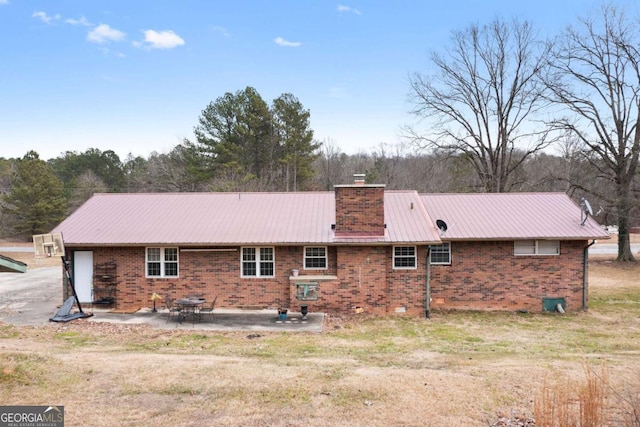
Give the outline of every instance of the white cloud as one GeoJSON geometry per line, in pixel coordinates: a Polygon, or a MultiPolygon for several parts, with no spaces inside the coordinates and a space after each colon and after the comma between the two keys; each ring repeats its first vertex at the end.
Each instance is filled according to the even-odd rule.
{"type": "Polygon", "coordinates": [[[0,0],[0,4],[9,4],[9,0],[0,0]]]}
{"type": "Polygon", "coordinates": [[[344,5],[338,5],[337,8],[338,12],[343,13],[353,13],[357,15],[361,15],[362,14],[360,10],[344,5]]]}
{"type": "Polygon", "coordinates": [[[118,30],[112,28],[106,24],[100,24],[89,32],[87,35],[87,41],[93,42],[101,44],[111,41],[120,41],[124,39],[126,35],[125,33],[118,30]]]}
{"type": "Polygon", "coordinates": [[[71,18],[65,20],[65,23],[72,25],[78,25],[87,26],[92,26],[93,24],[86,20],[84,16],[79,19],[75,19],[71,18]]]}
{"type": "MultiPolygon", "coordinates": [[[[185,44],[185,41],[178,35],[174,32],[169,30],[163,31],[158,32],[153,30],[144,31],[145,36],[144,41],[148,47],[152,48],[163,49],[169,49],[177,47],[185,44]]],[[[139,47],[143,45],[139,42],[135,42],[133,45],[139,47]]]]}
{"type": "Polygon", "coordinates": [[[50,16],[46,14],[48,13],[41,11],[37,11],[32,14],[32,17],[36,18],[49,25],[52,21],[60,19],[60,15],[56,14],[55,16],[50,16]]]}
{"type": "Polygon", "coordinates": [[[214,26],[212,29],[216,32],[220,34],[225,37],[231,37],[231,35],[226,28],[225,28],[221,26],[214,26]]]}
{"type": "Polygon", "coordinates": [[[281,37],[278,37],[274,39],[275,43],[281,46],[290,47],[298,47],[302,45],[302,43],[300,42],[294,42],[288,41],[281,37]]]}
{"type": "Polygon", "coordinates": [[[118,51],[114,51],[110,49],[106,45],[102,45],[98,47],[98,50],[106,57],[111,57],[124,58],[127,56],[123,53],[118,51]]]}

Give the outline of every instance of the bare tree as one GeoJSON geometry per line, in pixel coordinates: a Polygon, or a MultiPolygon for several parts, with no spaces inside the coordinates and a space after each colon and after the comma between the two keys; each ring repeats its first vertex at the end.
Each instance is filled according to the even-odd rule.
{"type": "Polygon", "coordinates": [[[402,173],[405,165],[404,146],[400,144],[393,145],[380,143],[378,147],[372,150],[371,155],[373,162],[373,168],[367,170],[367,178],[372,177],[379,183],[384,183],[389,190],[402,189],[409,188],[405,179],[402,173]]]}
{"type": "Polygon", "coordinates": [[[196,155],[188,142],[176,146],[167,154],[152,153],[148,160],[147,165],[148,171],[156,191],[167,192],[186,192],[203,191],[212,178],[207,174],[206,167],[201,164],[200,157],[196,155]]]}
{"type": "Polygon", "coordinates": [[[104,193],[108,192],[107,187],[102,179],[96,175],[97,174],[90,169],[88,169],[73,180],[73,185],[68,204],[68,211],[73,212],[96,193],[104,193]]]}
{"type": "Polygon", "coordinates": [[[544,97],[545,88],[539,78],[544,69],[550,44],[537,41],[532,27],[529,23],[516,20],[506,22],[496,19],[488,25],[480,27],[476,25],[453,33],[452,45],[444,56],[432,52],[431,58],[437,74],[433,76],[413,75],[410,79],[413,108],[411,112],[432,128],[425,135],[409,127],[407,134],[418,147],[459,156],[471,164],[479,178],[482,191],[499,192],[509,191],[513,174],[529,156],[547,147],[551,142],[545,127],[539,124],[537,116],[547,104],[544,97]]]}
{"type": "Polygon", "coordinates": [[[619,232],[617,261],[633,261],[629,238],[629,217],[634,204],[633,183],[637,171],[640,148],[640,56],[640,40],[637,20],[630,21],[621,10],[612,5],[603,7],[599,16],[580,19],[578,28],[570,28],[564,33],[550,62],[554,71],[550,76],[549,85],[557,102],[566,107],[568,115],[553,122],[554,126],[577,138],[582,145],[584,158],[599,171],[599,176],[615,184],[615,191],[609,194],[595,194],[616,207],[619,232]]]}
{"type": "Polygon", "coordinates": [[[339,184],[344,184],[345,168],[345,162],[348,156],[343,153],[335,141],[331,138],[327,138],[322,143],[320,147],[320,155],[315,161],[317,173],[318,187],[324,190],[332,190],[334,185],[339,184]]]}

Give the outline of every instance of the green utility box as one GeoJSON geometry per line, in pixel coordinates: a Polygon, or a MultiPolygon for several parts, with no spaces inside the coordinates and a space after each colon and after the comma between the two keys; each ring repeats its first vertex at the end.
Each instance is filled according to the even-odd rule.
{"type": "Polygon", "coordinates": [[[559,303],[561,305],[563,310],[566,310],[566,298],[550,297],[546,297],[542,299],[543,311],[548,312],[556,312],[557,310],[556,308],[559,303]]]}

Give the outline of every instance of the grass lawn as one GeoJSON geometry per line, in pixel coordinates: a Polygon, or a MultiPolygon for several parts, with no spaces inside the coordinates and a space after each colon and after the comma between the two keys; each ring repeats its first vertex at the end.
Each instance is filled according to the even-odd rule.
{"type": "Polygon", "coordinates": [[[327,318],[323,334],[276,333],[259,334],[155,330],[143,325],[118,325],[80,321],[36,327],[17,327],[0,324],[0,401],[4,405],[64,405],[66,426],[169,426],[188,425],[253,426],[489,426],[503,417],[532,417],[544,391],[564,389],[572,400],[590,375],[606,376],[606,425],[629,425],[640,398],[640,265],[621,267],[605,259],[590,261],[590,310],[566,315],[470,312],[434,312],[431,319],[370,317],[366,315],[327,318]]]}

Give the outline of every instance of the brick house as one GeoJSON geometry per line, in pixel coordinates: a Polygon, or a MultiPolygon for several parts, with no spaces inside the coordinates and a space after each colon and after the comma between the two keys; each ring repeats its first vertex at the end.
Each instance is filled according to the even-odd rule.
{"type": "Polygon", "coordinates": [[[584,216],[582,209],[563,193],[500,193],[496,194],[440,194],[420,195],[423,202],[433,218],[446,218],[448,230],[440,236],[443,242],[440,246],[432,247],[430,269],[432,308],[445,308],[540,311],[546,303],[561,299],[566,310],[574,311],[587,308],[588,287],[587,276],[589,239],[609,239],[608,233],[589,217],[584,216]]]}
{"type": "MultiPolygon", "coordinates": [[[[113,305],[121,310],[149,307],[152,292],[177,298],[189,294],[200,294],[209,300],[217,297],[217,306],[231,308],[290,308],[296,312],[303,303],[312,311],[423,315],[433,309],[542,310],[544,302],[560,300],[567,311],[586,307],[586,253],[589,240],[609,237],[592,218],[581,221],[581,209],[568,196],[559,193],[422,195],[414,191],[386,191],[382,185],[366,185],[361,180],[352,185],[335,186],[335,192],[96,194],[52,231],[62,233],[79,301],[113,305]],[[448,226],[446,232],[436,226],[443,220],[448,226]]],[[[71,292],[65,283],[63,297],[71,292]]]]}

